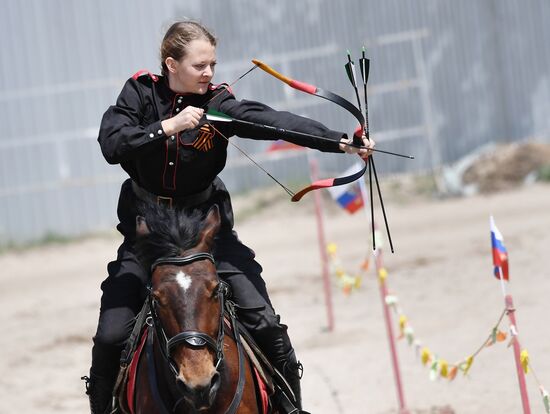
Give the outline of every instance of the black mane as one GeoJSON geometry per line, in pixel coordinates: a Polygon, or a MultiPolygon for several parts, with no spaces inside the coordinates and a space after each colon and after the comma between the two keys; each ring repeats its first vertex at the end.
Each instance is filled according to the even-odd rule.
{"type": "Polygon", "coordinates": [[[138,214],[144,218],[150,233],[143,235],[138,235],[135,244],[135,249],[137,258],[148,271],[152,263],[157,259],[161,257],[176,257],[181,255],[182,251],[193,247],[197,245],[199,241],[199,234],[205,217],[201,211],[197,210],[175,209],[149,204],[143,204],[138,207],[138,214]]]}

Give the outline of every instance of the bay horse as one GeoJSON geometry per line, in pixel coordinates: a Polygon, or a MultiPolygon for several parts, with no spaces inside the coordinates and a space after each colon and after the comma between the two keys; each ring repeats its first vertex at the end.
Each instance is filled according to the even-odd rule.
{"type": "Polygon", "coordinates": [[[239,336],[233,334],[236,326],[234,309],[227,299],[228,286],[218,278],[212,252],[215,237],[220,227],[220,214],[217,205],[211,208],[204,219],[200,212],[193,213],[157,206],[147,206],[143,216],[137,219],[137,231],[136,254],[144,266],[151,269],[151,285],[146,304],[148,315],[144,329],[139,333],[136,352],[128,371],[130,380],[118,390],[118,403],[122,412],[133,414],[205,413],[255,414],[263,412],[255,387],[256,377],[250,362],[244,353],[239,336]],[[224,308],[229,308],[229,317],[224,319],[224,308]]]}

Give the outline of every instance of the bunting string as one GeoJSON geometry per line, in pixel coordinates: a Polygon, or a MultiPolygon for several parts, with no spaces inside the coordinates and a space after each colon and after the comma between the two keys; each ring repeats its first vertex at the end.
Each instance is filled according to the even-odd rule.
{"type": "MultiPolygon", "coordinates": [[[[500,329],[504,316],[515,310],[505,308],[501,313],[497,321],[493,326],[488,336],[475,351],[463,359],[453,364],[449,364],[448,360],[440,357],[427,346],[423,345],[421,341],[415,337],[415,331],[408,318],[400,307],[398,297],[394,294],[388,294],[385,298],[386,305],[393,311],[397,318],[398,340],[405,339],[409,346],[414,346],[416,355],[420,358],[422,365],[429,367],[429,378],[433,381],[439,378],[447,379],[452,382],[460,371],[464,377],[468,375],[475,360],[480,353],[487,348],[497,343],[504,342],[508,337],[507,333],[500,329]]],[[[550,414],[550,399],[549,394],[538,378],[532,365],[531,358],[526,348],[521,351],[520,359],[523,370],[525,374],[531,373],[537,385],[541,395],[546,414],[550,414]]],[[[510,325],[510,337],[507,347],[510,347],[514,341],[518,341],[518,334],[514,325],[510,325]]],[[[383,267],[378,268],[378,278],[380,283],[387,283],[388,271],[383,267]]]]}
{"type": "MultiPolygon", "coordinates": [[[[475,351],[469,354],[464,358],[453,363],[435,353],[415,336],[415,331],[408,318],[399,305],[399,297],[393,293],[389,293],[384,297],[385,305],[393,311],[397,318],[398,340],[405,340],[409,346],[414,347],[416,355],[422,364],[429,368],[429,378],[433,381],[442,378],[452,382],[460,371],[464,377],[469,374],[475,360],[482,351],[498,343],[504,342],[509,338],[507,345],[508,348],[514,345],[514,341],[519,342],[519,338],[516,326],[512,324],[509,328],[509,336],[501,327],[504,317],[516,309],[506,307],[502,310],[496,322],[492,327],[489,334],[475,351]]],[[[349,295],[353,291],[361,287],[363,277],[369,269],[370,258],[375,257],[378,282],[382,285],[387,284],[388,270],[382,266],[378,249],[365,259],[361,265],[358,273],[351,275],[345,269],[337,254],[338,248],[335,243],[329,243],[326,248],[331,270],[335,275],[345,295],[349,295]]],[[[525,374],[531,373],[540,393],[544,408],[546,414],[550,414],[550,395],[539,379],[533,367],[531,357],[527,349],[520,347],[520,364],[525,374]]],[[[380,236],[376,230],[375,237],[380,236]]],[[[493,223],[492,229],[496,228],[493,223]]]]}
{"type": "MultiPolygon", "coordinates": [[[[434,380],[439,377],[447,379],[450,381],[454,380],[459,371],[466,375],[469,373],[475,359],[482,350],[496,343],[504,341],[507,336],[500,328],[501,321],[506,314],[506,309],[503,310],[496,323],[491,330],[489,335],[475,351],[463,359],[451,364],[445,359],[440,357],[427,346],[423,345],[421,341],[415,337],[415,331],[408,318],[399,306],[399,298],[395,295],[387,295],[385,299],[386,305],[390,307],[397,316],[399,334],[397,340],[405,339],[409,346],[414,346],[422,364],[430,367],[430,379],[434,380]]],[[[378,276],[380,280],[385,280],[388,274],[385,268],[380,268],[378,276]]]]}
{"type": "Polygon", "coordinates": [[[361,264],[357,273],[351,274],[345,269],[337,254],[338,248],[335,243],[329,243],[327,246],[327,253],[329,261],[329,265],[332,273],[336,276],[338,284],[346,296],[350,295],[353,291],[357,290],[361,287],[364,274],[369,270],[370,258],[368,255],[361,264]]]}

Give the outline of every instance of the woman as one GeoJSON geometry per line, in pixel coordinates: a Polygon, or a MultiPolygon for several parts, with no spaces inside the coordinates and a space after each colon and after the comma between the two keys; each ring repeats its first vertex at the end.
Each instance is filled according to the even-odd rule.
{"type": "Polygon", "coordinates": [[[109,107],[103,117],[98,138],[104,157],[111,164],[120,164],[130,177],[123,183],[118,205],[119,231],[125,236],[116,260],[108,264],[108,276],[101,286],[103,291],[99,320],[93,348],[88,391],[92,413],[103,413],[109,404],[123,346],[131,331],[133,322],[143,303],[149,274],[139,264],[133,252],[137,202],[165,203],[170,206],[198,208],[205,212],[215,203],[220,207],[222,222],[214,253],[220,277],[230,284],[234,301],[241,307],[256,309],[240,313],[239,317],[271,361],[284,375],[293,389],[300,407],[300,366],[287,334],[287,327],[281,323],[271,304],[261,274],[262,268],[254,259],[254,252],[241,243],[233,229],[233,214],[229,195],[223,183],[217,176],[224,168],[227,154],[227,137],[234,135],[256,139],[278,139],[271,133],[228,123],[212,126],[204,116],[204,108],[211,108],[235,118],[312,134],[332,139],[328,141],[299,137],[289,139],[298,144],[324,151],[357,153],[363,157],[368,156],[374,143],[363,140],[367,148],[359,150],[342,144],[350,141],[343,133],[330,130],[317,122],[285,112],[278,112],[258,102],[236,100],[229,90],[211,84],[216,62],[216,38],[198,22],[186,21],[173,24],[167,31],[161,45],[162,76],[139,72],[126,82],[114,106],[109,107]]]}

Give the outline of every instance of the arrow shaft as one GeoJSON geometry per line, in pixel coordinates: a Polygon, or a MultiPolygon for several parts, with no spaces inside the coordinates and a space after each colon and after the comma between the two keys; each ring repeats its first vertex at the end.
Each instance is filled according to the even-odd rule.
{"type": "MultiPolygon", "coordinates": [[[[303,137],[316,139],[318,140],[334,142],[332,139],[316,135],[272,126],[248,121],[231,118],[227,120],[237,124],[245,125],[266,130],[268,130],[280,135],[291,135],[303,137]]],[[[397,153],[373,148],[375,149],[370,149],[373,151],[395,156],[401,157],[409,159],[414,159],[414,157],[407,155],[397,153]]],[[[353,143],[340,142],[340,144],[347,146],[361,149],[366,147],[353,143]]]]}

